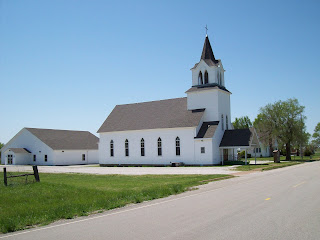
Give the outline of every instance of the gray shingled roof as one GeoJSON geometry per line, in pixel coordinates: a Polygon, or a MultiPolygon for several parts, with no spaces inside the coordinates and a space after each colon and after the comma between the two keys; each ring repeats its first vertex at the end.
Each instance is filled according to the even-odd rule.
{"type": "Polygon", "coordinates": [[[32,153],[30,151],[25,148],[10,148],[8,149],[15,153],[32,153]]]}
{"type": "Polygon", "coordinates": [[[204,113],[204,109],[193,111],[187,111],[187,98],[175,98],[177,99],[172,99],[148,102],[120,105],[116,106],[102,125],[97,133],[106,132],[150,129],[169,128],[194,127],[197,127],[204,113]]]}
{"type": "Polygon", "coordinates": [[[92,149],[98,149],[98,144],[99,138],[87,131],[81,131],[63,130],[45,129],[29,128],[25,128],[30,132],[51,148],[54,150],[59,150],[64,149],[69,150],[92,149]]]}
{"type": "Polygon", "coordinates": [[[210,122],[203,122],[203,123],[196,137],[194,138],[212,138],[218,126],[219,122],[220,121],[212,121],[210,122]]]}
{"type": "Polygon", "coordinates": [[[220,147],[239,147],[243,146],[243,147],[251,145],[250,144],[250,139],[251,141],[252,131],[251,133],[250,129],[234,129],[232,130],[225,130],[223,137],[220,144],[220,147]]]}
{"type": "Polygon", "coordinates": [[[209,83],[211,84],[206,84],[194,86],[187,90],[186,93],[190,92],[206,90],[211,89],[220,89],[230,93],[232,93],[223,86],[216,83],[209,83]]]}

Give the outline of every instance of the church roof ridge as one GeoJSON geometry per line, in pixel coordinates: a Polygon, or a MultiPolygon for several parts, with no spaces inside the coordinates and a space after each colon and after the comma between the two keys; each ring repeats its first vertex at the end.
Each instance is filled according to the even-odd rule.
{"type": "Polygon", "coordinates": [[[131,105],[138,104],[151,103],[165,101],[182,100],[180,99],[188,98],[186,97],[182,97],[178,98],[173,98],[167,99],[155,100],[142,102],[138,102],[125,104],[118,104],[115,106],[122,106],[131,105]]]}

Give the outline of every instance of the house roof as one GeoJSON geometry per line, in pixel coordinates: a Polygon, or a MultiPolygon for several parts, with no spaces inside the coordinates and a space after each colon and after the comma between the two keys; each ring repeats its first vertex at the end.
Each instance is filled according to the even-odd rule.
{"type": "Polygon", "coordinates": [[[117,105],[104,122],[98,131],[98,133],[105,132],[152,129],[168,128],[197,127],[204,113],[204,109],[192,110],[187,110],[187,98],[177,98],[175,99],[170,99],[157,101],[138,103],[121,105],[117,105]]]}
{"type": "Polygon", "coordinates": [[[212,121],[210,122],[203,122],[203,123],[196,137],[194,138],[211,138],[213,137],[216,130],[218,126],[219,122],[220,121],[212,121]]]}
{"type": "Polygon", "coordinates": [[[28,128],[24,128],[34,135],[47,145],[54,150],[66,149],[67,150],[93,149],[98,149],[98,144],[99,138],[87,131],[60,130],[48,129],[28,128]]]}
{"type": "Polygon", "coordinates": [[[7,149],[10,150],[15,153],[32,153],[30,151],[25,148],[11,148],[7,149]]]}
{"type": "Polygon", "coordinates": [[[241,147],[250,146],[251,136],[252,136],[252,132],[248,128],[246,129],[241,129],[225,130],[223,137],[220,144],[220,147],[241,147]]]}
{"type": "Polygon", "coordinates": [[[211,89],[218,89],[223,90],[227,92],[232,93],[223,86],[216,83],[211,83],[209,84],[205,84],[201,85],[193,86],[185,92],[187,93],[197,91],[199,91],[211,89]]]}

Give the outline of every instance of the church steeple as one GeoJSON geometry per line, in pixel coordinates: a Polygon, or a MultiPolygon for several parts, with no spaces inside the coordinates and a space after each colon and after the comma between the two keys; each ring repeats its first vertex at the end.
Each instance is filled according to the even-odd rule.
{"type": "Polygon", "coordinates": [[[215,63],[218,63],[218,60],[215,59],[211,46],[208,36],[206,35],[205,41],[204,44],[202,53],[200,61],[202,58],[203,60],[207,59],[211,60],[215,63]]]}
{"type": "Polygon", "coordinates": [[[192,86],[201,86],[202,89],[205,86],[217,85],[221,88],[225,88],[224,75],[224,69],[222,65],[222,63],[220,59],[216,59],[213,53],[211,45],[209,40],[208,35],[206,35],[201,56],[201,57],[199,62],[195,64],[193,68],[191,68],[192,72],[192,86]]]}

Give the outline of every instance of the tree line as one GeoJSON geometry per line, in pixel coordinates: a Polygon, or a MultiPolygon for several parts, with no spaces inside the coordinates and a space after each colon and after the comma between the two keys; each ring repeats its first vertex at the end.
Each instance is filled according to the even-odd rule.
{"type": "Polygon", "coordinates": [[[235,120],[232,124],[235,129],[248,128],[253,127],[257,130],[260,140],[264,145],[268,145],[271,151],[273,150],[275,145],[278,145],[279,149],[283,150],[286,156],[286,160],[291,160],[291,152],[292,148],[299,149],[301,152],[301,145],[306,146],[309,151],[313,150],[320,146],[320,122],[318,123],[312,136],[313,140],[310,142],[311,135],[306,131],[305,119],[307,118],[304,114],[305,107],[301,105],[295,97],[284,101],[279,100],[272,104],[268,104],[265,106],[260,108],[259,113],[252,124],[248,116],[244,116],[239,118],[235,118],[235,120]]]}

